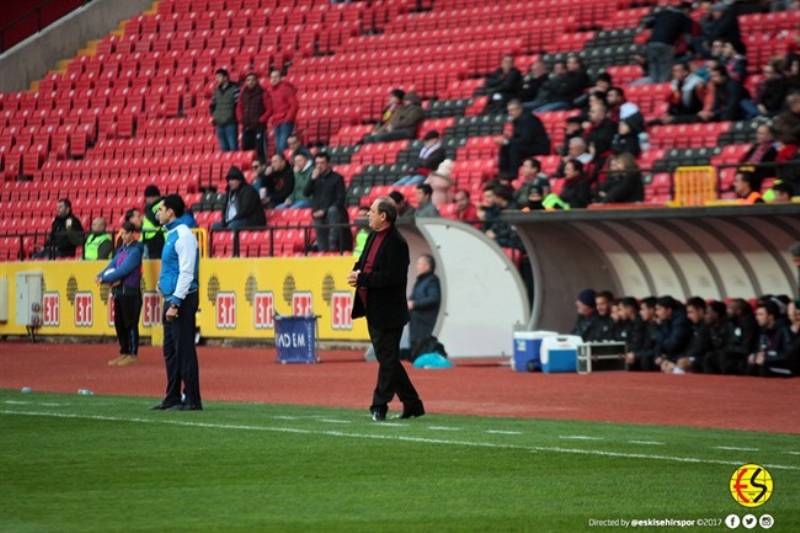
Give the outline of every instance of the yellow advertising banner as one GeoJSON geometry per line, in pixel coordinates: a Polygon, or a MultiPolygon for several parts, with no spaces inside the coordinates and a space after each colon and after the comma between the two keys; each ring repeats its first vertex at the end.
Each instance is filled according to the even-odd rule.
{"type": "MultiPolygon", "coordinates": [[[[199,272],[199,308],[197,321],[202,337],[273,340],[275,316],[318,316],[318,338],[324,340],[363,341],[368,339],[365,321],[350,320],[353,292],[345,282],[353,264],[352,257],[316,257],[312,258],[248,258],[202,259],[199,272]]],[[[83,261],[32,261],[28,262],[0,262],[0,277],[5,277],[8,285],[8,322],[0,322],[0,335],[25,335],[26,326],[16,323],[16,275],[20,272],[41,272],[44,278],[40,335],[93,336],[114,336],[113,299],[107,286],[98,286],[94,280],[106,263],[83,261]]],[[[151,336],[154,328],[160,328],[162,301],[156,289],[160,265],[158,261],[144,261],[142,282],[143,302],[140,324],[142,336],[151,336]]]]}

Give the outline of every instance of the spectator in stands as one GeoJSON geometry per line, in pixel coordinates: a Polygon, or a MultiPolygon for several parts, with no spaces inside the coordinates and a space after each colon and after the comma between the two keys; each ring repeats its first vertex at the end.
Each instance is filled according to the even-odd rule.
{"type": "Polygon", "coordinates": [[[794,195],[794,190],[792,186],[787,183],[779,181],[773,185],[772,189],[773,193],[772,197],[768,202],[772,204],[787,204],[792,202],[792,198],[794,195]]]}
{"type": "Polygon", "coordinates": [[[775,125],[776,135],[783,144],[796,146],[800,145],[800,92],[792,92],[786,98],[787,109],[776,118],[775,125]]]}
{"type": "Polygon", "coordinates": [[[307,208],[311,206],[312,199],[305,194],[305,190],[311,178],[314,169],[313,162],[307,154],[301,151],[295,155],[292,169],[293,175],[293,188],[290,194],[286,198],[283,203],[276,207],[280,209],[290,208],[295,209],[307,208]]]}
{"type": "Polygon", "coordinates": [[[639,135],[629,121],[625,120],[621,120],[617,127],[617,131],[611,143],[611,151],[615,154],[629,154],[637,157],[641,155],[641,146],[639,140],[639,135]]]}
{"type": "Polygon", "coordinates": [[[436,170],[441,163],[445,160],[446,154],[438,131],[432,130],[427,132],[423,138],[423,145],[414,164],[414,173],[403,177],[394,184],[395,186],[414,185],[424,182],[426,177],[432,172],[436,170]]]}
{"type": "Polygon", "coordinates": [[[613,294],[609,291],[601,291],[596,294],[595,301],[597,336],[596,341],[613,341],[615,336],[616,326],[612,314],[612,309],[615,303],[613,294]]]}
{"type": "Polygon", "coordinates": [[[392,116],[397,109],[403,105],[405,97],[405,92],[399,88],[391,89],[388,99],[388,102],[381,112],[380,118],[373,133],[382,133],[389,130],[387,128],[390,123],[392,116]]]}
{"type": "Polygon", "coordinates": [[[268,182],[267,172],[272,170],[272,169],[256,158],[251,164],[253,176],[252,177],[252,185],[256,190],[263,206],[266,207],[269,202],[268,197],[267,180],[268,182]]]}
{"type": "Polygon", "coordinates": [[[532,103],[536,101],[542,88],[549,79],[549,74],[547,64],[539,58],[531,64],[529,72],[523,77],[519,93],[519,97],[525,110],[533,110],[532,103]]]}
{"type": "Polygon", "coordinates": [[[455,192],[456,216],[457,220],[464,222],[476,222],[479,218],[477,209],[471,201],[469,191],[462,189],[460,189],[455,192]]]}
{"type": "Polygon", "coordinates": [[[312,159],[310,150],[302,143],[300,133],[294,132],[287,138],[287,149],[284,153],[284,155],[288,161],[293,162],[296,155],[302,153],[306,155],[307,159],[312,159]]]}
{"type": "Polygon", "coordinates": [[[271,119],[273,127],[276,149],[276,153],[282,154],[286,150],[288,138],[294,130],[296,118],[298,112],[299,106],[296,94],[297,90],[294,85],[284,79],[280,70],[274,68],[270,73],[270,81],[271,87],[269,92],[272,103],[272,114],[271,119]]]}
{"type": "Polygon", "coordinates": [[[547,155],[550,151],[550,139],[540,119],[533,114],[524,110],[519,100],[513,99],[507,105],[510,122],[506,126],[504,134],[495,138],[495,142],[500,145],[499,166],[500,171],[515,176],[524,159],[536,155],[547,155]]]}
{"type": "Polygon", "coordinates": [[[246,75],[244,88],[240,91],[237,106],[237,119],[242,125],[242,150],[255,150],[259,160],[263,162],[267,161],[267,137],[266,133],[268,124],[272,111],[272,100],[269,92],[263,89],[255,73],[251,72],[246,75]]]}
{"type": "Polygon", "coordinates": [[[645,27],[652,29],[646,48],[648,69],[648,76],[653,83],[659,83],[667,81],[675,57],[676,45],[684,36],[692,32],[693,23],[688,14],[692,5],[688,2],[684,2],[677,6],[669,6],[658,10],[645,20],[645,27]]]}
{"type": "Polygon", "coordinates": [[[432,201],[433,190],[430,185],[422,183],[416,186],[415,192],[417,199],[417,206],[415,214],[417,218],[426,218],[440,217],[440,213],[432,201]]]}
{"type": "Polygon", "coordinates": [[[574,107],[574,102],[591,84],[591,80],[581,59],[577,54],[568,54],[566,62],[568,87],[571,92],[570,107],[574,107]]]}
{"type": "Polygon", "coordinates": [[[677,63],[672,68],[672,77],[671,90],[668,101],[669,105],[667,115],[658,119],[653,123],[684,123],[693,121],[695,116],[703,109],[706,91],[705,82],[697,73],[691,71],[688,63],[677,63]]]}
{"type": "Polygon", "coordinates": [[[675,363],[679,355],[683,353],[690,341],[692,333],[691,328],[686,318],[686,314],[682,306],[670,296],[664,296],[657,299],[655,310],[659,333],[659,341],[657,353],[654,363],[663,370],[670,368],[670,363],[675,363]]]}
{"type": "Polygon", "coordinates": [[[441,294],[439,278],[435,273],[436,262],[430,254],[423,254],[416,261],[417,278],[408,301],[408,307],[410,316],[409,327],[409,337],[412,354],[417,353],[417,347],[424,341],[433,335],[434,326],[438,317],[441,300],[441,294]]]}
{"type": "Polygon", "coordinates": [[[782,72],[782,66],[779,61],[772,61],[763,66],[763,80],[758,84],[754,103],[749,100],[744,100],[743,105],[747,106],[745,109],[749,118],[752,118],[759,114],[768,117],[772,117],[781,112],[785,105],[787,89],[787,81],[782,72]]]}
{"type": "Polygon", "coordinates": [[[502,112],[512,98],[517,98],[522,82],[522,76],[520,72],[514,65],[514,59],[512,55],[504,55],[499,68],[487,77],[484,88],[485,93],[490,97],[485,112],[502,112]]]}
{"type": "MultiPolygon", "coordinates": [[[[777,156],[776,143],[772,129],[768,124],[760,124],[756,130],[756,142],[740,160],[739,163],[743,165],[758,165],[762,163],[769,163],[775,161],[777,156]]],[[[759,190],[760,188],[760,182],[765,178],[775,175],[775,168],[760,167],[755,167],[754,173],[759,182],[759,190]]]]}
{"type": "Polygon", "coordinates": [[[56,215],[51,225],[51,229],[50,234],[42,250],[34,255],[34,258],[66,258],[75,257],[76,248],[84,242],[84,229],[79,219],[72,212],[71,207],[71,203],[68,199],[64,198],[58,201],[57,206],[56,215]]]}
{"type": "Polygon", "coordinates": [[[230,229],[234,230],[243,228],[264,226],[266,222],[265,214],[258,195],[253,186],[247,183],[244,175],[238,167],[231,166],[226,177],[227,183],[226,193],[222,211],[222,220],[213,224],[212,229],[217,230],[230,229]]]}
{"type": "Polygon", "coordinates": [[[563,156],[569,155],[570,143],[573,138],[579,138],[583,142],[583,120],[578,116],[572,116],[567,118],[565,125],[564,138],[564,144],[559,150],[559,154],[563,156]]]}
{"type": "Polygon", "coordinates": [[[591,200],[591,192],[590,181],[584,174],[584,166],[579,160],[571,159],[565,163],[564,168],[565,182],[561,191],[560,198],[571,208],[583,208],[587,207],[591,200]]]}
{"type": "Polygon", "coordinates": [[[596,295],[594,290],[590,289],[586,289],[577,294],[576,304],[576,308],[578,315],[575,325],[571,333],[580,337],[586,342],[600,341],[603,336],[603,327],[597,315],[596,308],[596,295]]]}
{"type": "Polygon", "coordinates": [[[606,99],[609,111],[609,118],[616,123],[623,121],[627,121],[631,129],[637,135],[645,129],[645,121],[640,109],[635,103],[627,101],[623,88],[617,87],[611,87],[606,94],[606,99]]]}
{"type": "Polygon", "coordinates": [[[83,255],[85,260],[104,260],[108,259],[113,251],[113,241],[111,235],[108,231],[104,217],[97,217],[92,222],[91,231],[86,237],[83,249],[83,255]]]}
{"type": "Polygon", "coordinates": [[[745,57],[737,52],[732,43],[722,40],[720,61],[726,68],[728,73],[731,78],[743,84],[747,75],[747,61],[745,57]]]}
{"type": "Polygon", "coordinates": [[[521,206],[527,204],[530,195],[533,188],[537,187],[540,196],[547,196],[551,189],[549,180],[546,174],[541,171],[541,164],[538,159],[532,158],[527,158],[523,163],[521,167],[520,176],[522,182],[515,194],[515,200],[517,204],[521,206]]]}
{"type": "Polygon", "coordinates": [[[276,153],[271,157],[270,165],[266,171],[266,177],[264,182],[266,193],[266,197],[261,200],[267,207],[271,209],[284,204],[292,194],[296,187],[293,168],[284,157],[281,153],[276,153]]]}
{"type": "Polygon", "coordinates": [[[343,177],[334,171],[330,163],[330,157],[326,152],[316,154],[314,169],[304,192],[306,196],[312,198],[312,212],[317,240],[318,250],[322,252],[341,251],[347,248],[343,233],[349,233],[348,228],[332,227],[330,226],[346,223],[346,190],[343,177]]]}
{"type": "Polygon", "coordinates": [[[122,244],[118,249],[110,262],[97,277],[97,283],[110,285],[113,296],[114,314],[114,325],[120,347],[120,356],[109,361],[108,366],[125,366],[137,362],[139,339],[139,318],[142,305],[141,282],[142,271],[141,269],[144,247],[137,239],[138,229],[132,222],[126,221],[122,228],[122,244]]]}
{"type": "Polygon", "coordinates": [[[700,24],[701,26],[702,37],[706,43],[711,43],[716,40],[718,40],[730,42],[737,52],[743,55],[747,52],[741,37],[741,33],[738,21],[737,14],[738,6],[724,2],[718,2],[711,7],[710,16],[703,19],[700,24]]]}
{"type": "Polygon", "coordinates": [[[513,200],[513,192],[508,188],[496,185],[487,184],[483,191],[483,203],[478,214],[479,219],[483,221],[482,230],[489,238],[494,240],[500,246],[506,248],[523,249],[518,237],[507,222],[501,220],[501,216],[504,211],[511,209],[519,209],[513,200]]]}
{"type": "Polygon", "coordinates": [[[571,109],[574,102],[588,85],[588,78],[577,56],[571,56],[566,65],[559,62],[555,63],[554,67],[549,79],[540,89],[540,93],[534,101],[527,106],[537,112],[544,112],[571,109]]]}
{"type": "Polygon", "coordinates": [[[601,203],[621,203],[640,202],[644,201],[644,189],[641,172],[632,155],[628,153],[612,156],[609,166],[609,171],[604,182],[598,187],[597,200],[601,203]]]}
{"type": "Polygon", "coordinates": [[[720,65],[711,69],[711,74],[709,90],[707,91],[703,109],[697,115],[701,121],[719,121],[723,120],[730,121],[737,120],[742,114],[741,104],[744,97],[744,89],[741,84],[729,76],[725,67],[720,65]]]}
{"type": "Polygon", "coordinates": [[[388,123],[379,127],[372,135],[366,136],[362,141],[366,143],[377,142],[383,142],[415,138],[420,124],[424,121],[425,113],[421,105],[421,101],[415,92],[408,92],[405,96],[404,101],[392,112],[391,117],[388,123]]]}
{"type": "Polygon", "coordinates": [[[407,222],[413,220],[415,213],[415,209],[410,205],[401,192],[397,191],[391,191],[388,197],[396,204],[398,215],[398,222],[407,222]]]}
{"type": "Polygon", "coordinates": [[[238,151],[238,128],[236,114],[237,103],[239,96],[239,87],[231,82],[228,70],[220,68],[215,74],[217,84],[210,103],[210,110],[221,151],[238,151]]]}
{"type": "Polygon", "coordinates": [[[162,251],[164,244],[164,233],[158,220],[157,213],[163,201],[159,188],[152,183],[145,188],[144,193],[145,205],[143,211],[143,216],[141,225],[142,231],[142,241],[145,247],[145,258],[160,260],[162,251]]]}
{"type": "Polygon", "coordinates": [[[632,336],[625,359],[627,370],[655,371],[656,367],[654,361],[657,354],[660,333],[655,318],[656,297],[649,297],[642,300],[639,307],[639,322],[634,324],[632,336]]]}
{"type": "Polygon", "coordinates": [[[588,89],[587,93],[581,95],[575,99],[574,104],[578,107],[583,109],[582,115],[586,115],[594,97],[597,97],[604,100],[604,104],[608,92],[612,87],[612,77],[606,71],[598,75],[593,86],[588,89]]]}
{"type": "Polygon", "coordinates": [[[751,205],[764,203],[760,190],[760,185],[758,179],[753,172],[738,170],[734,178],[733,187],[739,199],[739,203],[743,205],[751,205]]]}
{"type": "Polygon", "coordinates": [[[688,300],[686,307],[687,317],[691,325],[691,338],[684,350],[678,355],[674,364],[670,361],[664,363],[662,370],[667,373],[702,372],[705,364],[705,358],[711,347],[710,336],[706,321],[706,302],[702,298],[694,297],[688,300]]]}
{"type": "Polygon", "coordinates": [[[440,206],[451,202],[453,181],[452,177],[452,171],[454,167],[453,161],[449,159],[444,159],[434,171],[429,174],[424,183],[430,185],[433,190],[432,201],[435,206],[440,206]]]}
{"type": "Polygon", "coordinates": [[[758,376],[792,376],[787,359],[787,351],[792,341],[791,330],[784,325],[780,323],[781,313],[777,303],[769,301],[758,304],[755,317],[759,327],[759,338],[756,352],[748,356],[747,363],[747,374],[758,376]]]}
{"type": "Polygon", "coordinates": [[[584,126],[584,139],[593,158],[597,162],[598,167],[602,165],[601,161],[606,157],[611,148],[611,144],[617,131],[618,127],[608,116],[607,105],[599,102],[591,106],[589,113],[589,124],[584,126]]]}

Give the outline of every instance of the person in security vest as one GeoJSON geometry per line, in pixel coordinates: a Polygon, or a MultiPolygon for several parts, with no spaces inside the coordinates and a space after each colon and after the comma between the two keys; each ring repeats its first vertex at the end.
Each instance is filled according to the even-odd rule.
{"type": "Polygon", "coordinates": [[[120,347],[120,355],[107,363],[112,366],[126,366],[137,362],[139,339],[138,323],[142,305],[141,282],[142,272],[141,268],[144,246],[138,239],[138,227],[129,221],[125,221],[122,228],[122,244],[110,262],[97,278],[98,283],[110,285],[113,298],[115,328],[120,347]]]}
{"type": "Polygon", "coordinates": [[[142,240],[145,247],[145,258],[154,259],[160,259],[164,244],[164,234],[156,214],[162,202],[161,193],[156,185],[151,184],[146,187],[144,192],[145,200],[145,205],[142,214],[141,226],[142,240]]]}
{"type": "Polygon", "coordinates": [[[111,235],[106,230],[106,222],[102,217],[98,217],[93,220],[90,233],[85,240],[83,254],[85,260],[105,260],[109,258],[113,250],[113,241],[111,235]]]}

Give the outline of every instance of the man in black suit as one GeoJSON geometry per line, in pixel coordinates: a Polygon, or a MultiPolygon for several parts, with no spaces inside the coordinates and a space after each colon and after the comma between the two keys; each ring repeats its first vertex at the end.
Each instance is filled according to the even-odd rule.
{"type": "Polygon", "coordinates": [[[519,168],[526,158],[537,155],[546,155],[550,153],[550,139],[540,119],[530,112],[524,110],[519,100],[512,98],[507,107],[510,120],[506,125],[503,135],[495,137],[495,142],[500,145],[499,170],[516,178],[519,168]]]}
{"type": "Polygon", "coordinates": [[[388,198],[379,198],[372,203],[368,217],[371,231],[359,260],[348,277],[348,284],[356,289],[352,318],[366,317],[370,336],[379,364],[378,378],[370,410],[374,421],[385,421],[389,403],[396,393],[404,407],[400,418],[418,417],[425,414],[423,405],[400,360],[400,341],[404,325],[410,320],[406,297],[407,275],[410,262],[408,245],[395,226],[397,211],[394,203],[388,198]]]}

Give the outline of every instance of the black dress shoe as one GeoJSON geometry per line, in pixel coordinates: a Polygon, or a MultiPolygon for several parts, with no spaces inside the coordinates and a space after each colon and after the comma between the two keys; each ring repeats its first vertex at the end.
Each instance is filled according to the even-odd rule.
{"type": "Polygon", "coordinates": [[[384,421],[386,420],[386,416],[387,410],[375,409],[371,409],[371,413],[372,419],[373,421],[378,422],[384,421]]]}
{"type": "Polygon", "coordinates": [[[201,405],[187,404],[180,404],[178,408],[178,410],[183,411],[196,411],[201,410],[203,409],[201,405]]]}
{"type": "Polygon", "coordinates": [[[174,410],[178,409],[181,404],[177,403],[169,404],[162,403],[158,403],[150,408],[150,410],[158,411],[160,410],[164,411],[165,410],[174,410]]]}
{"type": "Polygon", "coordinates": [[[404,409],[402,413],[398,418],[402,419],[406,419],[420,417],[426,414],[422,402],[406,407],[404,405],[404,409]]]}

